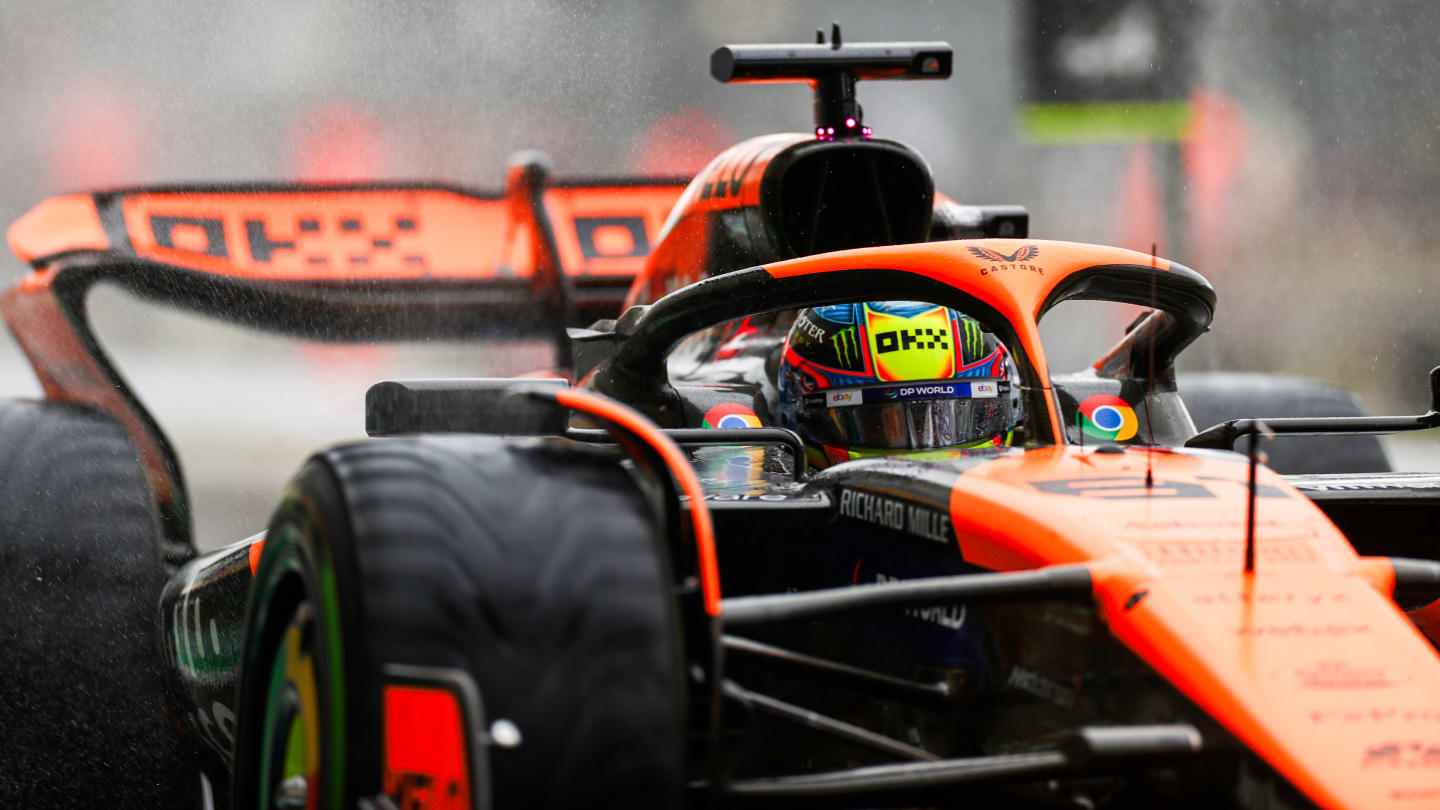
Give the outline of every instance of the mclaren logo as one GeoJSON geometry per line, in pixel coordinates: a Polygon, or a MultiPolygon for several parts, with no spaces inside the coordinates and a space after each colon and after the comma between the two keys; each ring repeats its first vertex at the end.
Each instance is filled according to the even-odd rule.
{"type": "Polygon", "coordinates": [[[978,258],[999,263],[1012,263],[1024,261],[1038,256],[1038,247],[1034,245],[1024,245],[1011,255],[1007,255],[993,249],[981,247],[970,247],[969,251],[978,258]]]}
{"type": "Polygon", "coordinates": [[[968,248],[969,252],[978,259],[995,263],[988,266],[980,268],[981,275],[988,275],[1002,270],[1015,269],[1022,269],[1030,271],[1044,276],[1044,269],[1036,265],[1025,263],[1037,257],[1039,252],[1038,246],[1032,244],[1020,247],[1012,254],[1005,254],[990,248],[973,246],[968,248]]]}

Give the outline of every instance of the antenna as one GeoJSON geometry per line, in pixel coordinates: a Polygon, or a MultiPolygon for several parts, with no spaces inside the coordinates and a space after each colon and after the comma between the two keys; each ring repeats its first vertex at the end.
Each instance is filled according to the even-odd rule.
{"type": "Polygon", "coordinates": [[[1249,432],[1248,455],[1249,470],[1244,565],[1244,571],[1248,574],[1253,574],[1255,570],[1255,515],[1257,487],[1256,483],[1257,465],[1261,455],[1258,451],[1260,437],[1272,438],[1274,434],[1263,421],[1255,420],[1249,432]]]}
{"type": "MultiPolygon", "coordinates": [[[[1146,419],[1149,446],[1146,451],[1146,468],[1145,485],[1147,490],[1153,487],[1153,469],[1154,443],[1153,421],[1151,417],[1150,404],[1154,389],[1155,367],[1155,340],[1153,334],[1149,344],[1148,357],[1147,388],[1144,400],[1144,408],[1146,419]]],[[[1151,250],[1152,264],[1152,272],[1150,276],[1150,317],[1154,317],[1156,298],[1156,243],[1152,242],[1151,250]]]]}

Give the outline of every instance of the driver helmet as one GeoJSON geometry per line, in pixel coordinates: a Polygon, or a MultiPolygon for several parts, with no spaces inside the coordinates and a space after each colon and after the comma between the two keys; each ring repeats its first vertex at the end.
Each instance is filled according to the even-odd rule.
{"type": "Polygon", "coordinates": [[[1018,372],[1004,344],[972,318],[946,307],[921,302],[885,301],[816,307],[799,310],[788,334],[778,372],[779,422],[798,433],[808,445],[812,461],[820,466],[866,456],[1007,445],[1022,416],[1018,372]]]}

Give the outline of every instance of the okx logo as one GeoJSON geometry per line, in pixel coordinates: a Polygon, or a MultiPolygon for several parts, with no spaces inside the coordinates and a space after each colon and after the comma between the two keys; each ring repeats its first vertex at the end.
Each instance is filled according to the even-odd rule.
{"type": "Polygon", "coordinates": [[[883,354],[900,350],[919,349],[930,349],[949,350],[948,338],[948,330],[940,330],[924,327],[912,329],[900,329],[888,332],[878,333],[876,337],[877,353],[883,354]]]}
{"type": "Polygon", "coordinates": [[[955,339],[949,311],[945,307],[931,306],[914,313],[877,311],[867,307],[866,317],[871,353],[875,360],[876,376],[883,381],[905,381],[949,378],[954,372],[954,354],[952,350],[955,339]]]}

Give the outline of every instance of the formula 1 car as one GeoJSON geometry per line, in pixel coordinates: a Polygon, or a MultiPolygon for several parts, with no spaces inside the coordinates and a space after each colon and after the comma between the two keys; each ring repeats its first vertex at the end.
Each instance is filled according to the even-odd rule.
{"type": "Polygon", "coordinates": [[[1030,238],[1023,207],[961,205],[936,193],[926,162],[902,143],[873,137],[854,95],[856,80],[947,78],[953,55],[946,43],[841,43],[838,28],[826,44],[721,47],[711,69],[721,81],[806,81],[815,89],[815,132],[757,137],[727,150],[689,182],[550,182],[543,162],[522,156],[498,196],[434,186],[166,188],[54,197],[10,228],[11,248],[35,268],[0,304],[45,389],[46,401],[0,403],[0,639],[0,796],[29,806],[423,808],[598,806],[1417,807],[1440,805],[1440,547],[1433,536],[1436,475],[1280,475],[1257,462],[1263,435],[1360,435],[1440,426],[1440,370],[1423,416],[1232,420],[1198,433],[1176,388],[1175,357],[1210,325],[1216,296],[1199,273],[1163,258],[1120,249],[1030,238]],[[99,282],[256,328],[334,341],[555,335],[559,372],[543,378],[379,381],[367,394],[367,439],[328,447],[308,459],[261,534],[205,555],[194,553],[181,468],[164,435],[100,349],[85,319],[85,294],[99,282]],[[950,416],[986,413],[981,441],[906,453],[855,453],[800,435],[784,414],[798,402],[840,426],[924,397],[945,396],[950,416]],[[1148,308],[1114,348],[1084,372],[1051,373],[1037,324],[1057,304],[1085,298],[1148,308]],[[848,384],[914,348],[975,374],[848,384]],[[796,394],[777,382],[799,340],[829,377],[796,394]]]}

